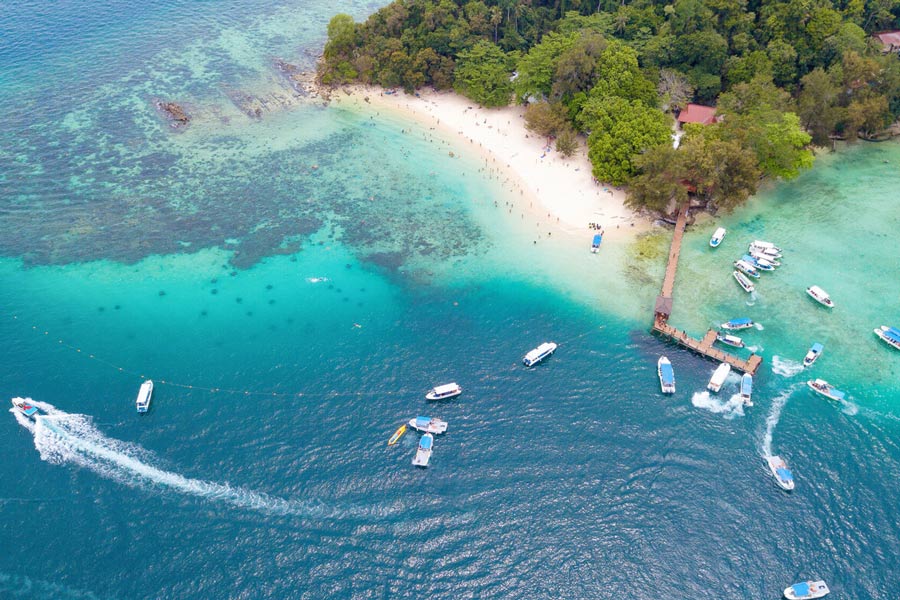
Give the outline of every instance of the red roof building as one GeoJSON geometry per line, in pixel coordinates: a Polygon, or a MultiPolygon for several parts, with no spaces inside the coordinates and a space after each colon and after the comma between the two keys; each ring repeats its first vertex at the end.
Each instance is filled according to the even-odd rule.
{"type": "Polygon", "coordinates": [[[889,31],[875,34],[875,37],[879,39],[883,46],[883,53],[900,52],[900,31],[889,31]]]}
{"type": "Polygon", "coordinates": [[[716,112],[716,108],[697,104],[689,104],[678,114],[677,121],[682,124],[687,123],[699,123],[705,125],[713,124],[717,121],[716,112]]]}

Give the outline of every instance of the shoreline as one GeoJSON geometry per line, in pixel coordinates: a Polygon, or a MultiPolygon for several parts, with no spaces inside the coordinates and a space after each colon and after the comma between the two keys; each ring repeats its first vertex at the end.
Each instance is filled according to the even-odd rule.
{"type": "Polygon", "coordinates": [[[472,101],[453,92],[421,91],[413,97],[400,91],[390,92],[377,87],[356,84],[335,89],[330,94],[330,102],[338,106],[347,106],[368,112],[384,110],[413,121],[427,129],[440,131],[449,139],[454,139],[475,149],[491,176],[499,179],[502,187],[521,201],[523,208],[555,230],[586,244],[597,231],[589,226],[593,222],[603,229],[605,241],[630,241],[653,226],[650,220],[632,211],[624,205],[625,191],[594,181],[583,140],[579,139],[579,151],[570,158],[565,158],[542,138],[528,131],[524,123],[524,107],[516,106],[488,109],[482,108],[472,101]]]}

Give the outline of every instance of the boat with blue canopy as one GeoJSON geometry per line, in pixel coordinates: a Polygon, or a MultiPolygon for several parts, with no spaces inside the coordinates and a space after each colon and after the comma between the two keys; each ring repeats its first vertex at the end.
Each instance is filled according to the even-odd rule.
{"type": "Polygon", "coordinates": [[[825,597],[830,591],[826,584],[822,579],[817,581],[807,581],[795,584],[785,589],[783,596],[789,600],[810,600],[825,597]]]}
{"type": "Polygon", "coordinates": [[[824,346],[820,343],[813,343],[805,357],[803,361],[804,367],[808,367],[812,365],[818,358],[821,354],[823,350],[824,346]]]}
{"type": "Polygon", "coordinates": [[[736,318],[738,319],[733,319],[721,324],[721,329],[732,330],[740,330],[754,327],[754,321],[749,318],[736,318]]]}
{"type": "Polygon", "coordinates": [[[874,329],[874,333],[883,341],[893,348],[900,350],[900,329],[894,327],[882,326],[880,328],[874,329]]]}
{"type": "Polygon", "coordinates": [[[430,433],[426,433],[420,438],[416,453],[412,461],[413,466],[427,467],[430,460],[433,449],[433,435],[430,433]]]}
{"type": "Polygon", "coordinates": [[[746,406],[753,406],[752,397],[753,379],[752,374],[746,373],[742,376],[740,388],[740,394],[743,401],[746,406]]]}
{"type": "Polygon", "coordinates": [[[725,228],[720,227],[715,230],[712,236],[709,243],[710,247],[715,248],[719,246],[724,238],[727,232],[725,228]]]}
{"type": "Polygon", "coordinates": [[[25,398],[17,397],[12,399],[12,404],[17,411],[30,419],[35,420],[37,416],[41,415],[40,409],[31,403],[31,398],[25,398]]]}
{"type": "Polygon", "coordinates": [[[675,387],[675,380],[674,371],[670,361],[667,357],[661,356],[658,361],[658,374],[662,392],[666,394],[674,394],[676,390],[675,387]]]}
{"type": "Polygon", "coordinates": [[[786,491],[790,491],[794,489],[795,485],[794,479],[791,471],[787,466],[785,461],[779,456],[771,456],[767,458],[767,463],[779,486],[786,491]]]}
{"type": "Polygon", "coordinates": [[[593,237],[591,248],[591,253],[598,253],[602,240],[602,234],[597,233],[593,237]]]}
{"type": "Polygon", "coordinates": [[[765,261],[753,257],[748,254],[742,256],[741,260],[748,263],[758,270],[770,271],[774,271],[775,267],[767,261],[765,261]]]}
{"type": "Polygon", "coordinates": [[[821,379],[816,379],[807,381],[807,385],[815,392],[829,399],[837,401],[844,401],[846,394],[842,391],[838,390],[826,381],[821,379]]]}

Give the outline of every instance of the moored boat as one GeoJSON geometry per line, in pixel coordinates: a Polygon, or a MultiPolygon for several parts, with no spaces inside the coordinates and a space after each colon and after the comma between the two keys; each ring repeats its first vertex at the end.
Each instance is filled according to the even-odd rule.
{"type": "Polygon", "coordinates": [[[718,393],[730,373],[731,368],[729,364],[725,363],[721,363],[717,369],[714,372],[707,386],[710,391],[718,393]]]}
{"type": "Polygon", "coordinates": [[[750,248],[749,255],[760,263],[767,264],[774,267],[778,267],[782,264],[775,256],[762,252],[759,250],[750,248]]]}
{"type": "Polygon", "coordinates": [[[419,416],[408,421],[409,426],[416,430],[429,433],[440,434],[446,432],[448,427],[448,423],[442,420],[425,416],[419,416]]]}
{"type": "Polygon", "coordinates": [[[754,327],[754,322],[749,318],[739,318],[737,319],[733,319],[721,324],[720,327],[727,330],[740,330],[754,327]]]}
{"type": "Polygon", "coordinates": [[[597,233],[593,237],[591,248],[591,253],[598,253],[599,251],[600,245],[602,241],[602,234],[597,233]]]}
{"type": "Polygon", "coordinates": [[[790,600],[810,600],[825,597],[830,591],[826,584],[822,579],[817,581],[807,581],[795,584],[789,587],[784,590],[784,597],[790,600]]]}
{"type": "Polygon", "coordinates": [[[431,457],[433,449],[433,435],[430,433],[426,433],[420,438],[415,456],[412,461],[412,464],[416,466],[427,467],[431,457]]]}
{"type": "Polygon", "coordinates": [[[812,365],[818,358],[822,353],[824,346],[820,343],[813,343],[805,357],[803,361],[804,367],[808,367],[812,365]]]}
{"type": "Polygon", "coordinates": [[[806,288],[806,293],[815,300],[821,304],[829,308],[833,308],[834,304],[827,292],[818,286],[814,285],[806,288]]]}
{"type": "Polygon", "coordinates": [[[792,473],[782,458],[778,456],[771,456],[767,458],[767,463],[779,486],[783,489],[789,491],[794,490],[795,484],[792,473]]]}
{"type": "Polygon", "coordinates": [[[894,327],[882,326],[873,330],[875,334],[887,344],[896,349],[900,350],[900,329],[894,327]]]}
{"type": "Polygon", "coordinates": [[[536,348],[528,352],[522,360],[526,367],[531,367],[540,362],[552,354],[558,347],[556,343],[552,342],[544,342],[536,348]]]}
{"type": "Polygon", "coordinates": [[[748,247],[748,252],[752,253],[756,253],[765,256],[777,259],[784,257],[780,250],[777,250],[771,247],[763,247],[757,246],[752,243],[748,247]]]}
{"type": "Polygon", "coordinates": [[[136,401],[136,408],[138,413],[145,413],[149,410],[153,389],[153,384],[152,380],[147,380],[140,386],[136,401]]]}
{"type": "Polygon", "coordinates": [[[777,247],[773,243],[766,241],[759,240],[755,240],[749,245],[751,246],[763,249],[769,249],[775,252],[780,253],[782,252],[781,248],[777,247]]]}
{"type": "Polygon", "coordinates": [[[760,274],[754,265],[743,260],[738,260],[733,263],[734,267],[746,275],[758,279],[760,278],[760,274]]]}
{"type": "Polygon", "coordinates": [[[668,358],[662,355],[658,360],[658,374],[662,392],[666,394],[672,394],[676,392],[674,371],[668,358]]]}
{"type": "Polygon", "coordinates": [[[775,267],[768,261],[762,259],[758,259],[748,254],[742,256],[741,260],[750,264],[756,269],[766,271],[774,271],[775,267]]]}
{"type": "Polygon", "coordinates": [[[721,243],[725,236],[728,231],[724,228],[720,227],[715,230],[710,240],[709,245],[714,248],[718,247],[721,243]]]}
{"type": "Polygon", "coordinates": [[[742,273],[738,271],[733,271],[733,276],[742,288],[748,293],[753,292],[755,288],[754,284],[742,273]]]}
{"type": "Polygon", "coordinates": [[[399,442],[399,441],[406,432],[409,427],[405,424],[399,427],[391,437],[388,441],[387,446],[393,446],[399,442]]]}
{"type": "Polygon", "coordinates": [[[12,404],[17,411],[29,418],[33,420],[38,416],[42,414],[39,408],[33,405],[31,398],[25,398],[17,397],[12,399],[12,404]]]}
{"type": "Polygon", "coordinates": [[[745,406],[753,406],[752,398],[753,378],[751,374],[746,373],[742,376],[740,388],[740,396],[745,406]]]}
{"type": "Polygon", "coordinates": [[[448,399],[459,395],[462,393],[462,389],[457,383],[452,383],[444,385],[437,386],[426,394],[426,400],[437,400],[448,399]]]}
{"type": "Polygon", "coordinates": [[[719,332],[716,336],[716,340],[721,343],[737,348],[743,348],[745,345],[743,341],[740,337],[731,334],[727,334],[719,332]]]}
{"type": "Polygon", "coordinates": [[[807,381],[807,384],[812,390],[821,395],[832,400],[839,401],[843,401],[845,398],[845,393],[837,389],[826,381],[821,379],[816,379],[807,381]]]}

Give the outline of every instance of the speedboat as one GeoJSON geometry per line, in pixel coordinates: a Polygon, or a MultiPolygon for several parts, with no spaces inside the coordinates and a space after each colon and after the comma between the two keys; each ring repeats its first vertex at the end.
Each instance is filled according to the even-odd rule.
{"type": "Polygon", "coordinates": [[[768,249],[778,253],[782,252],[781,248],[777,247],[773,243],[766,241],[759,240],[755,240],[749,245],[751,246],[763,249],[768,249]]]}
{"type": "Polygon", "coordinates": [[[426,400],[439,400],[451,398],[460,395],[462,392],[462,388],[456,383],[445,384],[434,388],[426,394],[426,400]]]}
{"type": "Polygon", "coordinates": [[[32,404],[31,398],[25,398],[17,397],[12,399],[12,404],[16,410],[30,419],[35,420],[37,416],[41,414],[40,409],[32,404]]]}
{"type": "Polygon", "coordinates": [[[712,376],[707,386],[710,391],[718,393],[721,387],[730,373],[731,368],[729,364],[725,363],[721,363],[712,376]]]}
{"type": "Polygon", "coordinates": [[[900,350],[900,329],[894,327],[882,326],[881,327],[873,330],[875,334],[887,344],[896,349],[900,350]]]}
{"type": "Polygon", "coordinates": [[[753,379],[752,374],[746,373],[741,377],[740,394],[745,406],[753,406],[752,397],[753,379]]]}
{"type": "Polygon", "coordinates": [[[137,413],[145,413],[148,411],[151,400],[153,389],[153,384],[152,380],[146,380],[140,387],[136,402],[137,413]]]}
{"type": "Polygon", "coordinates": [[[765,253],[759,250],[751,248],[748,254],[759,262],[763,264],[768,264],[771,266],[776,267],[781,266],[782,262],[778,261],[776,257],[765,253]]]}
{"type": "Polygon", "coordinates": [[[827,293],[823,289],[818,286],[813,285],[806,289],[807,294],[821,304],[829,308],[833,308],[834,304],[827,293]]]}
{"type": "Polygon", "coordinates": [[[767,460],[768,465],[778,484],[783,489],[789,491],[793,490],[795,486],[795,483],[791,472],[782,458],[778,456],[769,456],[767,460]]]}
{"type": "Polygon", "coordinates": [[[662,392],[666,394],[674,394],[676,390],[675,387],[675,380],[674,371],[668,358],[664,356],[661,356],[658,361],[658,374],[662,392]]]}
{"type": "Polygon", "coordinates": [[[439,419],[425,416],[419,416],[408,421],[409,426],[419,431],[429,433],[440,434],[446,432],[448,426],[447,422],[439,419]]]}
{"type": "Polygon", "coordinates": [[[716,340],[721,343],[734,347],[739,348],[743,348],[745,345],[743,341],[740,337],[730,334],[726,334],[719,332],[716,336],[716,340]]]}
{"type": "Polygon", "coordinates": [[[790,600],[808,600],[822,598],[830,592],[825,582],[821,580],[817,581],[808,581],[795,584],[789,587],[784,590],[784,597],[790,600]]]}
{"type": "Polygon", "coordinates": [[[740,330],[754,327],[754,322],[749,318],[739,318],[737,319],[733,319],[727,322],[720,325],[721,329],[732,330],[740,330]]]}
{"type": "Polygon", "coordinates": [[[522,360],[526,367],[531,367],[540,362],[552,354],[557,349],[558,345],[553,342],[545,342],[536,348],[528,352],[522,360]]]}
{"type": "Polygon", "coordinates": [[[803,363],[804,367],[808,367],[812,365],[818,358],[821,354],[823,350],[823,345],[820,343],[813,343],[813,344],[804,358],[803,363]]]}
{"type": "Polygon", "coordinates": [[[400,426],[390,438],[387,444],[389,446],[393,446],[398,443],[409,427],[405,424],[400,426]]]}
{"type": "Polygon", "coordinates": [[[748,263],[758,270],[770,271],[774,271],[775,267],[767,261],[762,259],[758,259],[748,254],[742,256],[741,260],[748,263]]]}
{"type": "Polygon", "coordinates": [[[420,438],[416,453],[412,461],[413,466],[427,467],[430,460],[433,448],[433,435],[430,433],[426,433],[420,438]]]}
{"type": "Polygon", "coordinates": [[[738,271],[733,271],[733,276],[735,279],[744,290],[749,293],[753,292],[755,288],[754,284],[742,273],[738,271]]]}
{"type": "Polygon", "coordinates": [[[839,401],[843,401],[845,398],[845,393],[839,390],[824,380],[820,379],[816,379],[807,381],[807,384],[812,390],[821,395],[832,400],[839,401]]]}
{"type": "Polygon", "coordinates": [[[718,247],[722,241],[725,236],[727,231],[725,228],[720,227],[715,230],[710,240],[709,245],[714,248],[718,247]]]}
{"type": "Polygon", "coordinates": [[[591,248],[591,253],[598,253],[599,251],[600,245],[602,241],[602,234],[597,233],[593,237],[591,248]]]}
{"type": "Polygon", "coordinates": [[[733,266],[744,274],[754,278],[760,278],[760,274],[754,265],[746,261],[742,260],[738,260],[733,263],[733,266]]]}

